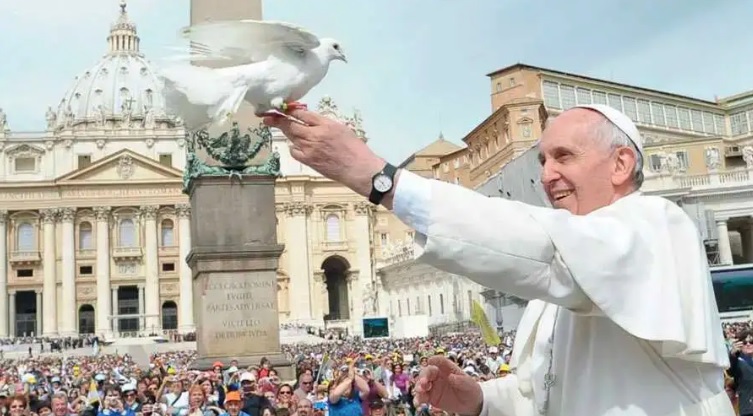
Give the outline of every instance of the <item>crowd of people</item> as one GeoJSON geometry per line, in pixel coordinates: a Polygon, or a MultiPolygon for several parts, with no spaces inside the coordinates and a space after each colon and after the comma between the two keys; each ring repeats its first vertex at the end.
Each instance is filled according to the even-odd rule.
{"type": "MultiPolygon", "coordinates": [[[[443,355],[453,360],[468,376],[480,381],[507,376],[510,372],[509,361],[515,333],[504,334],[501,346],[488,346],[477,332],[424,338],[364,340],[355,338],[311,344],[284,345],[283,350],[295,367],[295,379],[285,380],[267,359],[263,359],[256,365],[242,368],[237,361],[215,362],[212,369],[193,370],[191,366],[196,357],[194,351],[175,351],[152,355],[148,366],[138,364],[128,355],[100,355],[74,356],[51,353],[13,359],[3,359],[0,377],[0,416],[67,416],[71,415],[102,416],[285,416],[446,415],[443,410],[414,404],[412,389],[422,366],[434,355],[443,355]]],[[[731,354],[750,358],[753,342],[750,324],[733,324],[724,327],[731,354]]],[[[738,402],[737,387],[750,382],[734,365],[730,370],[728,384],[731,400],[738,402]]],[[[741,390],[740,399],[750,400],[744,394],[741,390]]]]}

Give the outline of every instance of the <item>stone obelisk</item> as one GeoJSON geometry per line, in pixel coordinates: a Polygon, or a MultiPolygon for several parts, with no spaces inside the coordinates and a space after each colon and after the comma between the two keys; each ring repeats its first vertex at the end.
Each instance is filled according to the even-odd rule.
{"type": "MultiPolygon", "coordinates": [[[[208,136],[209,149],[192,146],[186,169],[186,192],[189,196],[192,211],[191,222],[192,248],[187,260],[193,272],[194,315],[196,324],[198,358],[193,367],[208,370],[216,360],[226,364],[236,358],[241,366],[258,365],[262,357],[268,358],[284,380],[293,380],[295,375],[289,362],[281,351],[277,297],[277,275],[278,261],[284,247],[278,243],[276,232],[275,194],[275,175],[268,172],[279,171],[279,164],[270,164],[267,158],[267,168],[261,170],[245,169],[232,175],[223,173],[228,164],[227,152],[217,160],[219,141],[211,138],[223,132],[214,132],[210,130],[208,136]]],[[[261,19],[261,0],[191,0],[191,23],[226,20],[261,19]]],[[[248,128],[259,126],[250,106],[244,104],[234,120],[239,128],[226,133],[245,135],[248,128]]],[[[242,164],[248,154],[250,164],[269,153],[251,145],[241,151],[244,156],[235,158],[242,164]]]]}

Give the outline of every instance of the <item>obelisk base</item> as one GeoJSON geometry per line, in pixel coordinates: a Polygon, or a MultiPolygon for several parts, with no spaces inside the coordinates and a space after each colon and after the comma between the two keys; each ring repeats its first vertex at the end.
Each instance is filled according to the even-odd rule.
{"type": "Polygon", "coordinates": [[[240,366],[259,365],[261,357],[268,358],[283,380],[293,380],[295,376],[293,367],[281,352],[277,298],[277,266],[284,246],[277,243],[274,189],[274,178],[263,176],[245,176],[229,178],[225,176],[210,176],[193,179],[188,188],[192,211],[191,226],[193,246],[187,260],[193,275],[194,315],[196,326],[198,360],[192,365],[197,369],[209,369],[216,360],[226,365],[232,360],[238,360],[240,366]]]}

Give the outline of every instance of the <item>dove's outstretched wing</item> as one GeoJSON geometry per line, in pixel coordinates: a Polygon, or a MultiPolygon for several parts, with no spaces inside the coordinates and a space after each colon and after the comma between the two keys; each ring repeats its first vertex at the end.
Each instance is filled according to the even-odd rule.
{"type": "Polygon", "coordinates": [[[263,61],[269,56],[287,49],[299,52],[315,48],[321,44],[318,37],[302,28],[286,23],[280,22],[247,20],[227,21],[202,23],[184,28],[180,34],[191,43],[190,50],[190,59],[196,61],[208,61],[231,60],[237,63],[247,63],[263,61]]]}

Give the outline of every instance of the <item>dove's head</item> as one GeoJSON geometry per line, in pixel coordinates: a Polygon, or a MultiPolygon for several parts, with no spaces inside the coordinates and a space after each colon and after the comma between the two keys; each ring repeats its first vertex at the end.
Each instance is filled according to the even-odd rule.
{"type": "Polygon", "coordinates": [[[347,59],[341,44],[337,40],[329,38],[325,38],[320,40],[320,49],[323,53],[325,57],[330,61],[335,60],[340,60],[347,63],[347,59]]]}

